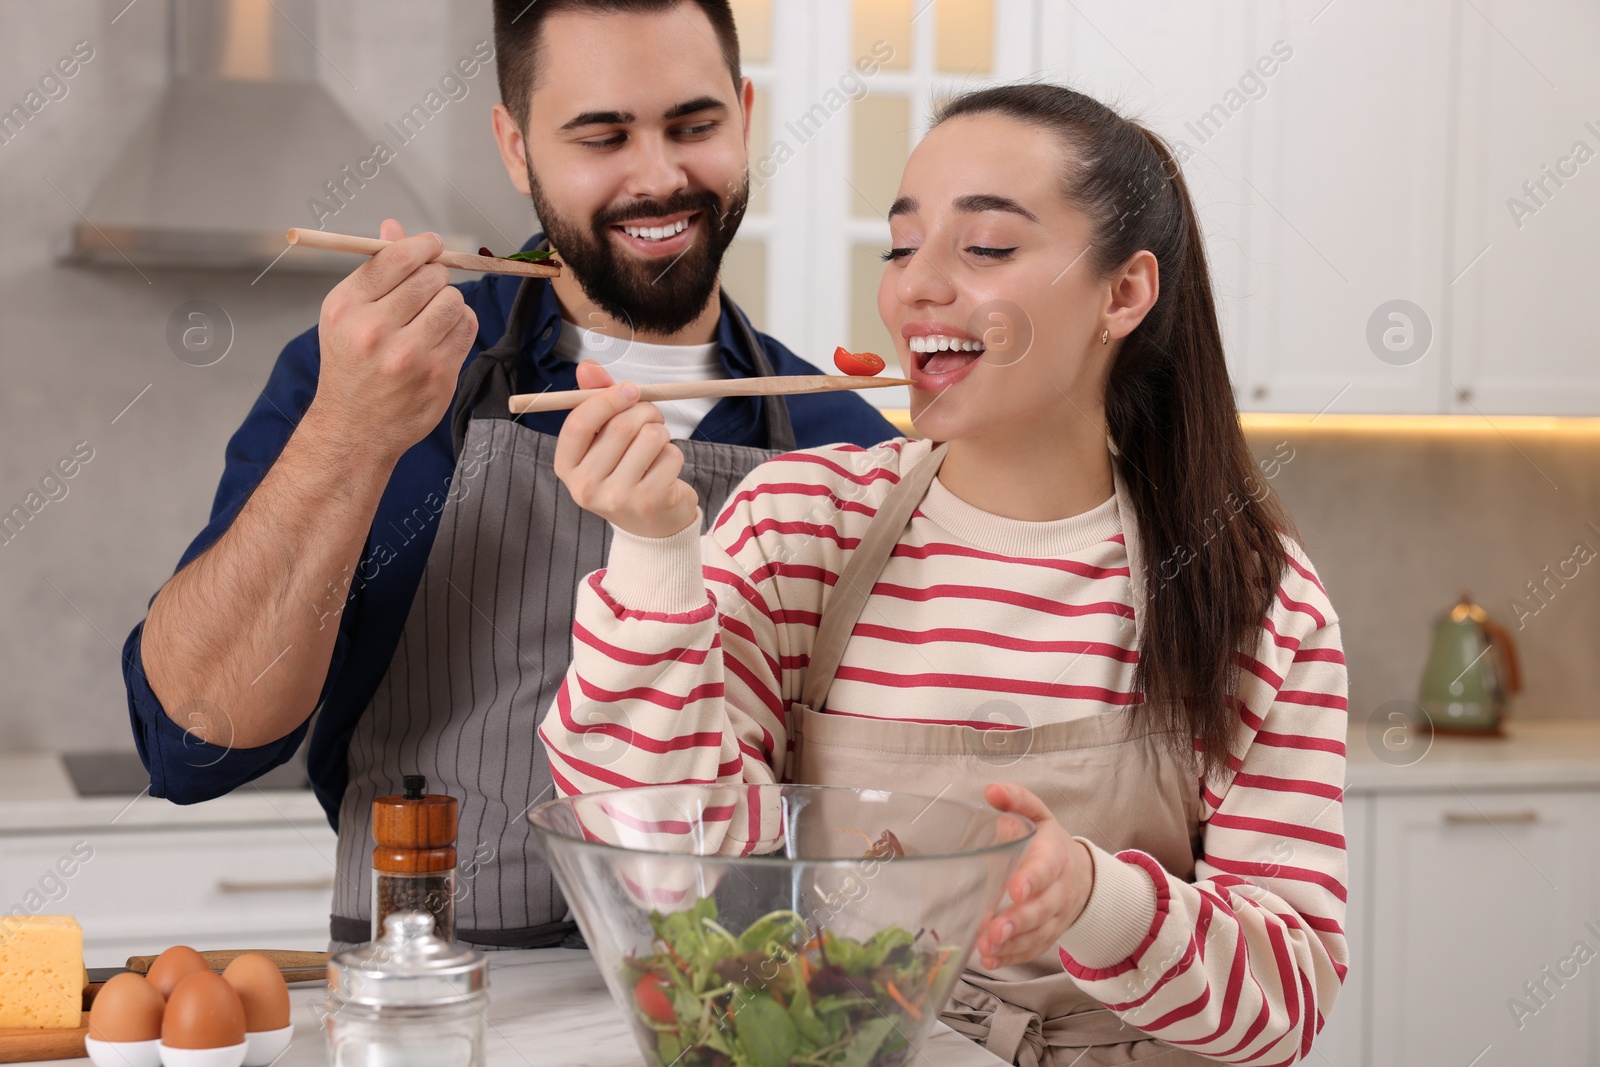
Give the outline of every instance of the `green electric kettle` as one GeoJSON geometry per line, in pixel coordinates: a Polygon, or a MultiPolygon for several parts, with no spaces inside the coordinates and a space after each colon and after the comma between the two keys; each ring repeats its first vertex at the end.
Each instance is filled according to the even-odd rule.
{"type": "Polygon", "coordinates": [[[1488,619],[1485,609],[1473,602],[1469,593],[1463,593],[1458,603],[1436,621],[1433,642],[1419,689],[1419,700],[1435,730],[1474,734],[1498,734],[1511,694],[1521,691],[1521,681],[1514,644],[1508,632],[1488,619]]]}

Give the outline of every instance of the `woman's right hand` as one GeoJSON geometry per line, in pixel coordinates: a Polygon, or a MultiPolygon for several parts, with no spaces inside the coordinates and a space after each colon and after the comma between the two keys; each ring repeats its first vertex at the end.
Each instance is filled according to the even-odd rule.
{"type": "Polygon", "coordinates": [[[654,404],[638,401],[638,385],[629,381],[616,386],[608,373],[596,363],[584,362],[577,367],[578,388],[602,388],[606,391],[586,400],[567,415],[558,439],[553,469],[579,505],[622,530],[639,537],[660,538],[675,535],[693,524],[698,516],[698,499],[693,487],[678,478],[684,462],[683,452],[672,442],[661,412],[654,404]]]}

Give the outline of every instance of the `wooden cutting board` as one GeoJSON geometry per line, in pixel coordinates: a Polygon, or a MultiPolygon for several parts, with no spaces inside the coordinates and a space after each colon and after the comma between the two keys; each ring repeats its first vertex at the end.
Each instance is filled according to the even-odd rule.
{"type": "MultiPolygon", "coordinates": [[[[263,955],[276,964],[287,983],[326,979],[326,967],[331,954],[325,952],[280,950],[276,949],[238,949],[234,950],[207,950],[199,953],[212,970],[220,974],[237,956],[247,953],[263,955]]],[[[147,975],[157,956],[136,956],[128,958],[124,969],[147,975]]],[[[92,984],[87,998],[91,1000],[100,983],[92,984]]]]}
{"type": "Polygon", "coordinates": [[[79,1028],[23,1029],[0,1028],[0,1063],[13,1063],[45,1060],[77,1058],[87,1056],[85,1038],[88,1032],[88,1014],[82,1016],[82,1024],[79,1028]]]}

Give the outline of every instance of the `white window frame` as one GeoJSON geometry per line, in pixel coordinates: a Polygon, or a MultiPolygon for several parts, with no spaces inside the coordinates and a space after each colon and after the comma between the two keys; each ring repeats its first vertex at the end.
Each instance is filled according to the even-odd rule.
{"type": "MultiPolygon", "coordinates": [[[[853,218],[851,188],[853,129],[852,107],[845,106],[767,180],[768,212],[746,217],[739,237],[765,243],[767,289],[765,330],[807,360],[830,370],[833,347],[849,343],[852,281],[848,269],[854,244],[889,242],[888,220],[853,218]]],[[[772,0],[770,62],[746,65],[745,72],[766,95],[768,135],[781,137],[785,122],[805,113],[853,66],[853,3],[872,0],[772,0]]],[[[1041,0],[995,0],[994,61],[990,74],[965,77],[936,71],[936,0],[915,0],[911,66],[908,70],[880,70],[868,79],[869,93],[890,92],[911,97],[911,148],[928,128],[936,96],[1027,78],[1040,68],[1037,41],[1041,0]]],[[[881,408],[900,409],[909,404],[904,389],[885,389],[861,394],[881,408]]],[[[751,144],[752,167],[768,152],[768,146],[751,144]]]]}

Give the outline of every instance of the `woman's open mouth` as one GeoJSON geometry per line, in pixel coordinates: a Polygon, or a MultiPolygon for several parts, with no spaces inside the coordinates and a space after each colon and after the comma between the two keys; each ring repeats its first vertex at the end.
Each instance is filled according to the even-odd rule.
{"type": "Polygon", "coordinates": [[[690,212],[657,220],[637,220],[615,225],[611,228],[619,235],[624,243],[641,255],[650,257],[678,255],[693,242],[700,220],[700,212],[690,212]]]}
{"type": "Polygon", "coordinates": [[[986,347],[982,341],[946,334],[916,334],[908,339],[912,357],[911,378],[918,388],[935,391],[947,388],[964,378],[980,362],[986,347]]]}

